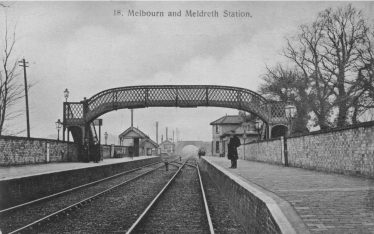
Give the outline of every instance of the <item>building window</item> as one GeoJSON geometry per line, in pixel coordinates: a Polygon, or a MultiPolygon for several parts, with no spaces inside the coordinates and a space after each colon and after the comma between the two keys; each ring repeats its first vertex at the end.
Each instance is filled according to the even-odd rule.
{"type": "Polygon", "coordinates": [[[215,125],[216,133],[219,134],[219,126],[217,125],[215,125]]]}
{"type": "Polygon", "coordinates": [[[220,152],[219,147],[219,141],[216,141],[216,153],[219,153],[220,152]]]}

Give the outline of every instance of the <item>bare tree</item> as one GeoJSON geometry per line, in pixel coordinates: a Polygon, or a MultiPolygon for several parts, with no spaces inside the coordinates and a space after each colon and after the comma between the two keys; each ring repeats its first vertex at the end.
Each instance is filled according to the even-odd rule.
{"type": "Polygon", "coordinates": [[[16,42],[15,35],[15,31],[10,34],[9,32],[7,19],[6,18],[4,32],[2,54],[2,62],[0,72],[0,135],[3,135],[5,130],[5,123],[12,120],[21,115],[20,112],[13,109],[15,104],[23,97],[23,90],[22,83],[18,80],[17,67],[17,60],[12,57],[14,51],[14,47],[16,42]]]}
{"type": "Polygon", "coordinates": [[[288,38],[288,43],[284,50],[284,54],[296,68],[301,75],[302,83],[307,86],[308,95],[303,96],[309,99],[310,109],[316,118],[315,122],[322,129],[328,128],[335,125],[342,126],[350,122],[356,123],[359,117],[367,110],[373,107],[374,102],[373,95],[373,32],[371,32],[366,21],[361,13],[349,4],[346,7],[334,9],[329,8],[319,13],[315,21],[310,24],[300,26],[300,33],[294,37],[288,38]]]}
{"type": "Polygon", "coordinates": [[[300,26],[300,33],[295,37],[288,40],[287,45],[284,51],[284,55],[295,65],[301,76],[304,86],[308,86],[309,95],[306,97],[312,111],[316,117],[315,123],[322,129],[330,128],[331,124],[329,120],[332,110],[332,104],[328,101],[332,98],[333,90],[330,84],[331,82],[331,75],[322,72],[322,58],[320,54],[320,42],[322,39],[323,24],[319,22],[314,22],[313,24],[300,26]]]}
{"type": "Polygon", "coordinates": [[[359,93],[353,98],[354,105],[351,109],[352,117],[352,122],[357,123],[362,116],[366,121],[368,115],[371,116],[373,112],[374,108],[374,30],[366,37],[367,45],[369,45],[360,52],[360,56],[363,61],[358,69],[357,79],[360,83],[361,89],[359,93]]]}
{"type": "Polygon", "coordinates": [[[364,65],[362,50],[367,52],[368,44],[368,38],[369,28],[361,12],[356,9],[349,4],[346,7],[333,10],[329,8],[319,14],[317,22],[322,25],[320,47],[319,53],[321,57],[322,69],[325,74],[331,75],[331,84],[333,93],[335,98],[333,104],[336,108],[337,112],[337,116],[336,123],[338,127],[343,126],[350,121],[348,113],[350,108],[356,109],[357,100],[362,94],[365,88],[362,85],[364,76],[358,74],[364,65]]]}

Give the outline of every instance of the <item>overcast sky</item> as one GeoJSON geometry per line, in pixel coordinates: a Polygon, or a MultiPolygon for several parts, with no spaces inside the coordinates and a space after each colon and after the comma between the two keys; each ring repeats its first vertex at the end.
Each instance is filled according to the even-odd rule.
{"type": "MultiPolygon", "coordinates": [[[[318,12],[326,8],[344,5],[348,2],[14,2],[10,8],[2,9],[2,17],[7,13],[10,26],[16,24],[17,45],[14,54],[18,59],[23,57],[29,62],[28,75],[29,82],[35,83],[29,94],[31,131],[31,137],[46,137],[56,134],[55,123],[58,118],[62,118],[63,92],[67,87],[70,91],[69,101],[81,101],[84,97],[88,98],[103,90],[116,87],[140,85],[187,84],[207,84],[237,86],[256,91],[261,81],[261,76],[265,71],[265,65],[271,65],[283,60],[280,54],[285,42],[285,37],[296,33],[299,24],[313,22],[318,12]],[[127,16],[128,10],[161,11],[182,11],[182,17],[143,17],[127,16]],[[198,18],[184,17],[184,12],[189,9],[210,11],[217,10],[221,15],[217,18],[202,17],[198,18]],[[239,18],[224,18],[222,14],[223,10],[249,12],[253,17],[239,18]],[[114,10],[122,10],[124,16],[114,16],[114,10]]],[[[155,140],[155,122],[159,120],[160,134],[165,134],[165,126],[169,127],[169,136],[172,136],[172,129],[179,129],[182,140],[211,140],[211,126],[208,124],[226,114],[237,114],[236,110],[230,109],[206,107],[202,108],[154,108],[138,109],[134,111],[134,124],[155,140]]],[[[130,126],[130,110],[124,109],[108,113],[102,116],[104,123],[102,131],[114,136],[119,134],[130,126]]],[[[374,14],[374,2],[354,2],[353,5],[362,10],[367,17],[374,14]]],[[[12,125],[13,129],[25,129],[25,118],[21,117],[12,125]]],[[[4,16],[0,21],[2,30],[4,27],[4,16]]],[[[112,136],[109,143],[115,143],[112,136]]]]}

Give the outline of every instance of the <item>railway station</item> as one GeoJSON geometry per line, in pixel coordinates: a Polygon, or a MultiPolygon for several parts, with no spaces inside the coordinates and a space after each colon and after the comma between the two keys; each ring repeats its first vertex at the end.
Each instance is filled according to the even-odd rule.
{"type": "MultiPolygon", "coordinates": [[[[210,184],[204,186],[217,186],[213,194],[205,194],[209,201],[217,205],[224,202],[236,222],[230,221],[228,226],[224,226],[213,218],[221,215],[216,209],[208,208],[213,220],[211,228],[217,232],[260,233],[311,233],[324,231],[343,232],[358,230],[362,233],[373,232],[372,212],[364,207],[373,202],[372,195],[374,184],[372,180],[353,176],[334,174],[240,159],[236,170],[229,169],[229,160],[220,157],[204,156],[200,160],[186,163],[189,170],[198,164],[203,175],[208,175],[210,184]],[[350,203],[351,199],[356,199],[356,203],[350,203]],[[289,183],[290,176],[293,182],[289,183]]],[[[166,173],[165,159],[155,156],[142,156],[134,158],[106,159],[99,165],[92,163],[57,163],[45,165],[33,165],[16,168],[4,168],[0,169],[1,207],[2,233],[33,232],[52,230],[61,231],[52,223],[68,222],[70,226],[65,226],[64,232],[82,231],[87,232],[115,231],[119,224],[108,223],[83,226],[73,219],[80,216],[73,214],[98,206],[92,204],[105,198],[93,197],[93,191],[89,192],[89,187],[97,187],[100,180],[103,185],[108,178],[124,177],[123,172],[129,172],[144,168],[142,172],[147,174],[150,167],[157,167],[162,173],[166,173]],[[48,206],[53,201],[59,204],[65,197],[74,206],[70,207],[66,201],[54,208],[54,212],[61,212],[43,220],[42,216],[52,212],[48,206]],[[33,213],[36,208],[39,213],[21,220],[15,218],[25,212],[33,213]],[[68,196],[77,196],[79,190],[92,198],[86,198],[81,201],[77,198],[73,199],[68,196]],[[49,223],[49,229],[38,229],[39,225],[49,223]],[[32,223],[39,219],[41,224],[32,223]]],[[[173,213],[163,211],[165,221],[159,220],[152,215],[144,214],[144,219],[154,221],[146,225],[139,220],[134,227],[122,230],[138,233],[151,230],[166,231],[153,223],[165,222],[173,218],[173,213]]],[[[169,206],[174,211],[183,198],[179,192],[160,199],[169,206]]],[[[187,212],[184,223],[176,229],[169,229],[170,232],[188,232],[203,224],[189,224],[187,212]]],[[[177,158],[170,159],[169,171],[175,173],[186,160],[177,158]]],[[[199,188],[184,181],[185,195],[199,188]]],[[[206,218],[204,213],[199,216],[196,211],[191,211],[200,221],[206,218]]],[[[209,225],[202,230],[209,233],[209,225]]],[[[201,203],[196,209],[205,209],[201,203]]],[[[96,217],[90,217],[94,220],[101,220],[96,217]]],[[[202,231],[197,228],[193,233],[202,231]]],[[[110,197],[116,195],[101,195],[110,197]]],[[[100,193],[98,187],[95,192],[100,193]]],[[[136,189],[143,190],[142,186],[136,189]]],[[[192,205],[190,200],[188,206],[192,205]]]]}
{"type": "MultiPolygon", "coordinates": [[[[292,137],[271,137],[274,128],[280,124],[287,124],[287,116],[292,114],[290,104],[269,102],[251,91],[232,87],[208,86],[138,86],[104,91],[83,102],[64,102],[64,133],[71,132],[75,142],[37,139],[27,140],[15,137],[2,138],[2,146],[22,144],[25,146],[17,151],[18,155],[30,154],[30,148],[39,153],[38,147],[46,149],[47,156],[36,154],[32,160],[48,162],[0,168],[1,218],[0,224],[4,233],[33,232],[112,232],[141,233],[145,232],[242,233],[286,233],[349,232],[353,230],[363,233],[374,231],[373,211],[366,207],[373,205],[372,192],[374,186],[371,163],[367,162],[371,146],[364,152],[360,146],[363,139],[370,145],[374,143],[367,136],[374,133],[374,123],[370,122],[330,131],[292,137]],[[139,149],[132,149],[133,155],[124,154],[118,159],[112,151],[125,152],[124,146],[96,147],[97,131],[90,122],[101,114],[117,108],[127,108],[143,106],[225,106],[246,110],[261,118],[262,123],[252,141],[245,143],[246,135],[238,140],[237,153],[239,160],[230,166],[231,140],[248,130],[250,135],[255,133],[248,126],[255,125],[253,117],[241,114],[234,117],[224,117],[211,123],[213,138],[218,132],[218,124],[230,123],[234,130],[222,133],[230,139],[224,148],[212,148],[207,155],[196,151],[191,154],[182,154],[183,149],[194,144],[205,146],[197,141],[184,142],[174,150],[157,155],[139,156],[139,149]],[[360,151],[361,164],[349,165],[354,158],[343,162],[338,159],[344,146],[352,150],[348,156],[356,155],[355,146],[360,151]],[[148,95],[154,92],[167,92],[177,90],[176,94],[184,93],[190,96],[173,95],[166,99],[154,98],[148,95]],[[332,145],[341,145],[340,150],[329,148],[327,159],[322,153],[313,155],[315,143],[324,151],[332,145]],[[238,119],[252,121],[238,127],[233,123],[238,119]],[[129,96],[124,93],[135,91],[148,94],[129,96]],[[220,149],[225,151],[226,146],[229,153],[217,153],[220,149]],[[123,96],[123,100],[106,98],[123,96]],[[220,99],[215,96],[215,92],[221,93],[220,99]],[[126,218],[117,219],[119,213],[126,218]],[[175,220],[177,214],[184,218],[175,220]],[[100,163],[94,160],[98,154],[100,163]],[[81,225],[87,222],[91,225],[81,225]]],[[[20,160],[14,156],[8,163],[20,160]]]]}
{"type": "Polygon", "coordinates": [[[65,2],[6,2],[0,2],[0,168],[0,234],[27,233],[104,233],[293,234],[374,234],[374,2],[285,2],[218,1],[153,2],[131,1],[65,2]]]}

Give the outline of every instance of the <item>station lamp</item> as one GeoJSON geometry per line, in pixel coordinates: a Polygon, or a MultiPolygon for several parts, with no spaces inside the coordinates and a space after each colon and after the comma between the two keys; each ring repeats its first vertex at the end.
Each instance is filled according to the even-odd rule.
{"type": "Polygon", "coordinates": [[[64,92],[65,101],[67,102],[67,100],[69,96],[69,90],[66,88],[64,92]]]}
{"type": "Polygon", "coordinates": [[[108,133],[106,131],[104,134],[105,141],[105,145],[107,145],[108,133]]]}
{"type": "Polygon", "coordinates": [[[55,123],[57,131],[58,131],[58,136],[57,140],[59,141],[59,133],[62,126],[62,123],[60,119],[58,119],[55,123]]]}
{"type": "Polygon", "coordinates": [[[285,116],[288,122],[289,132],[290,135],[292,128],[292,119],[295,117],[296,113],[296,106],[290,103],[288,103],[285,107],[285,116]]]}
{"type": "Polygon", "coordinates": [[[255,128],[258,134],[258,140],[260,140],[261,136],[260,132],[261,132],[262,127],[263,123],[261,120],[257,119],[256,118],[255,124],[255,128]]]}

